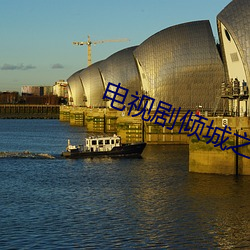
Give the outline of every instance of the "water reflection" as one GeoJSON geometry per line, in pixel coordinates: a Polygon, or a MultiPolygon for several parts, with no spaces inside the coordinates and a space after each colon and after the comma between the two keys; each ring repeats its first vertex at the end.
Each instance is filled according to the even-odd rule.
{"type": "MultiPolygon", "coordinates": [[[[250,177],[237,177],[188,173],[188,146],[147,145],[142,159],[133,159],[125,158],[121,159],[107,158],[70,160],[57,157],[53,160],[47,159],[19,158],[1,158],[0,171],[1,175],[0,182],[1,209],[0,224],[0,245],[2,249],[137,249],[215,249],[250,248],[250,200],[249,196],[250,186],[250,177]]],[[[82,140],[84,130],[68,126],[57,121],[38,121],[31,124],[26,121],[0,121],[2,127],[0,148],[3,153],[7,148],[12,152],[27,150],[39,152],[45,152],[51,155],[58,154],[63,150],[67,138],[82,140]],[[25,128],[23,133],[16,132],[17,128],[25,128]],[[29,123],[30,128],[25,132],[29,123]]]]}
{"type": "Polygon", "coordinates": [[[143,164],[130,170],[130,174],[125,178],[130,181],[125,192],[129,203],[133,210],[129,212],[129,216],[133,218],[137,223],[137,235],[146,234],[147,244],[157,244],[157,246],[171,247],[184,246],[188,247],[193,246],[201,247],[208,246],[230,248],[234,246],[243,247],[250,247],[249,241],[250,237],[250,208],[249,189],[250,178],[246,177],[235,178],[234,176],[204,175],[185,172],[187,169],[188,156],[186,147],[168,146],[148,146],[144,156],[143,164]],[[182,164],[178,164],[181,160],[182,164]]]}
{"type": "Polygon", "coordinates": [[[210,233],[213,237],[218,247],[226,247],[230,248],[237,247],[250,247],[250,201],[249,197],[250,185],[250,178],[246,176],[237,178],[233,176],[207,175],[197,174],[189,174],[188,178],[187,193],[188,199],[192,200],[192,210],[196,210],[201,221],[205,221],[207,225],[211,226],[210,233]]]}

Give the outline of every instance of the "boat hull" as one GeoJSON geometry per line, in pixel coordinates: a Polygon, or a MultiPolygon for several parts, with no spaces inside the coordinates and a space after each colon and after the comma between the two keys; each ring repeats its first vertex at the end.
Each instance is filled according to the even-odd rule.
{"type": "Polygon", "coordinates": [[[115,147],[110,151],[98,151],[94,152],[88,151],[73,151],[69,152],[67,151],[62,153],[62,156],[66,158],[84,158],[103,157],[136,157],[141,156],[142,153],[146,145],[146,143],[142,142],[141,143],[125,144],[121,146],[117,147],[115,147]]]}

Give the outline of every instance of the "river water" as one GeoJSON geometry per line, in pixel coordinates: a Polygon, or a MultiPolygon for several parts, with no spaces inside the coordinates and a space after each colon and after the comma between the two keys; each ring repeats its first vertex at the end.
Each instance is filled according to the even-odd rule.
{"type": "Polygon", "coordinates": [[[113,159],[109,158],[97,159],[83,159],[73,160],[60,158],[60,154],[65,148],[69,137],[73,143],[79,144],[87,134],[84,128],[70,126],[57,120],[0,120],[0,249],[233,249],[237,248],[250,249],[250,177],[242,177],[194,174],[188,172],[188,146],[147,145],[143,155],[142,159],[113,159]]]}

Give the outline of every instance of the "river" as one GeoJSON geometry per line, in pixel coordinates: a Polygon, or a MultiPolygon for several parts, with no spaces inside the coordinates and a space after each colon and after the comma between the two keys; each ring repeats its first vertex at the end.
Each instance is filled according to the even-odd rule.
{"type": "Polygon", "coordinates": [[[71,126],[67,123],[62,123],[57,120],[0,120],[0,249],[137,249],[233,249],[237,248],[250,249],[250,177],[244,176],[239,177],[188,173],[188,146],[182,145],[147,145],[141,159],[131,159],[127,158],[115,159],[108,158],[71,160],[61,158],[60,154],[65,148],[69,137],[73,143],[80,144],[87,134],[85,128],[71,126]]]}

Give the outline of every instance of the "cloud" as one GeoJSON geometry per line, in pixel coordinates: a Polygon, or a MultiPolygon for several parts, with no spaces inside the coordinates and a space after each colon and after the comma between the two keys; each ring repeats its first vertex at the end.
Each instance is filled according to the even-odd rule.
{"type": "Polygon", "coordinates": [[[30,65],[18,64],[20,65],[5,64],[0,68],[2,70],[26,70],[35,69],[36,67],[32,65],[28,64],[30,65]]]}
{"type": "Polygon", "coordinates": [[[37,67],[32,65],[31,65],[27,65],[23,67],[23,70],[35,69],[37,67]]]}
{"type": "Polygon", "coordinates": [[[51,68],[54,69],[61,69],[65,67],[61,64],[59,63],[58,63],[54,64],[53,64],[51,68]]]}

